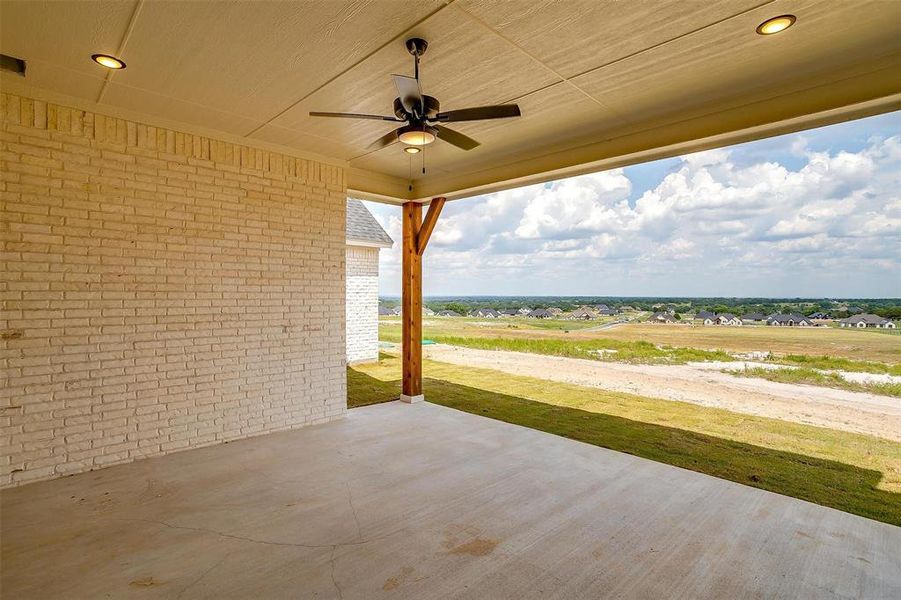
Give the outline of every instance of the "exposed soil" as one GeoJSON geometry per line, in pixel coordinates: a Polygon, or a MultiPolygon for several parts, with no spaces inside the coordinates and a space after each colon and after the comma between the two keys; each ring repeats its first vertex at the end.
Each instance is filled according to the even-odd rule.
{"type": "Polygon", "coordinates": [[[709,365],[643,365],[607,362],[504,351],[490,351],[437,344],[423,348],[425,358],[460,365],[493,369],[515,375],[538,377],[548,380],[663,399],[681,401],[748,414],[872,435],[901,442],[901,400],[886,396],[814,386],[773,382],[762,379],[737,377],[709,369],[709,365]]]}

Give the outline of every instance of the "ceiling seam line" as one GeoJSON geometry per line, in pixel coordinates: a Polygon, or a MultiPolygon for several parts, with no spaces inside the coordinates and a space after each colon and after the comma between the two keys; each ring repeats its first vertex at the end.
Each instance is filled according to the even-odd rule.
{"type": "MultiPolygon", "coordinates": [[[[128,25],[117,49],[116,58],[121,58],[124,52],[126,46],[134,30],[140,13],[143,7],[144,0],[138,0],[130,18],[128,25]]],[[[97,102],[99,105],[102,101],[108,86],[116,70],[110,70],[107,74],[97,98],[97,102]]]]}
{"type": "Polygon", "coordinates": [[[591,68],[573,75],[569,78],[574,79],[595,72],[613,65],[659,48],[670,43],[683,39],[707,29],[721,24],[727,21],[759,9],[778,1],[776,0],[767,0],[767,1],[725,17],[696,29],[687,32],[624,56],[615,59],[609,62],[591,68]]]}
{"type": "Polygon", "coordinates": [[[458,5],[454,7],[466,14],[475,21],[480,23],[489,30],[546,68],[574,88],[615,115],[622,114],[606,105],[571,80],[602,69],[684,38],[737,17],[759,9],[778,1],[776,0],[767,0],[767,1],[738,12],[680,35],[614,60],[568,77],[564,76],[533,55],[480,19],[476,17],[458,5]]]}
{"type": "Polygon", "coordinates": [[[452,4],[456,0],[446,0],[444,4],[400,32],[381,45],[374,49],[345,69],[320,85],[284,109],[274,115],[260,125],[243,136],[248,137],[254,134],[267,125],[271,124],[273,121],[286,113],[311,96],[324,88],[352,70],[409,32],[409,31],[427,21],[452,4]]]}
{"type": "MultiPolygon", "coordinates": [[[[579,87],[543,61],[526,50],[514,41],[495,29],[484,21],[458,5],[454,7],[473,21],[480,25],[532,60],[540,65],[546,70],[555,76],[560,79],[560,83],[565,83],[584,95],[603,108],[617,114],[614,110],[579,87]]],[[[548,85],[526,94],[527,95],[548,87],[548,85]]]]}

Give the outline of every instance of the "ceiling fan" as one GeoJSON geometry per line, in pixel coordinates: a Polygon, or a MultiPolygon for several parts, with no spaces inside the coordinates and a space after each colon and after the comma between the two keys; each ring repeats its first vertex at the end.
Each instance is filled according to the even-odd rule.
{"type": "Polygon", "coordinates": [[[419,78],[419,68],[420,58],[426,51],[428,44],[424,39],[413,38],[406,40],[406,48],[414,58],[415,77],[392,75],[399,96],[394,101],[394,116],[387,116],[352,113],[320,112],[309,112],[310,116],[377,120],[402,123],[406,124],[374,141],[369,147],[377,149],[385,147],[399,141],[410,146],[422,146],[432,143],[437,138],[464,150],[470,150],[478,146],[479,142],[463,134],[443,126],[441,123],[448,123],[516,117],[522,115],[517,104],[496,105],[459,109],[441,113],[438,99],[422,93],[419,78]]]}

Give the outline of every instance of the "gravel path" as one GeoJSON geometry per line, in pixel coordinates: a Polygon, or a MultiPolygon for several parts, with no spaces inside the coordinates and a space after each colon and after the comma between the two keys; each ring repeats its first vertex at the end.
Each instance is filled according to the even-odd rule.
{"type": "Polygon", "coordinates": [[[424,347],[424,356],[433,360],[460,365],[493,369],[515,375],[538,377],[549,380],[656,398],[686,402],[738,412],[871,435],[901,442],[901,400],[886,396],[814,386],[780,383],[754,378],[745,378],[710,370],[709,365],[642,365],[607,362],[504,351],[489,351],[437,344],[424,347]]]}

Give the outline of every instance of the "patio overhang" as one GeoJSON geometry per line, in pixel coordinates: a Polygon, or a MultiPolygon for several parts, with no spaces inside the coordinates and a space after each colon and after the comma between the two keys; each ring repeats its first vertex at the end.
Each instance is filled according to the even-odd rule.
{"type": "Polygon", "coordinates": [[[423,202],[439,195],[449,200],[815,127],[901,108],[899,4],[891,2],[754,1],[603,3],[591,1],[521,6],[477,0],[356,3],[352,2],[290,3],[80,3],[41,3],[3,1],[2,53],[27,60],[26,77],[3,73],[6,90],[44,96],[134,119],[150,119],[242,139],[246,143],[347,166],[347,190],[355,196],[391,203],[423,202]],[[414,35],[431,43],[423,62],[423,88],[448,108],[515,102],[522,106],[522,118],[458,124],[457,129],[482,143],[468,152],[438,141],[412,160],[395,145],[373,151],[368,145],[397,124],[309,117],[310,110],[389,114],[396,93],[389,76],[412,69],[403,41],[414,35]],[[763,20],[786,12],[798,17],[794,27],[776,35],[762,36],[754,30],[763,20]],[[119,55],[129,66],[122,72],[109,72],[89,61],[95,51],[119,55]]]}

